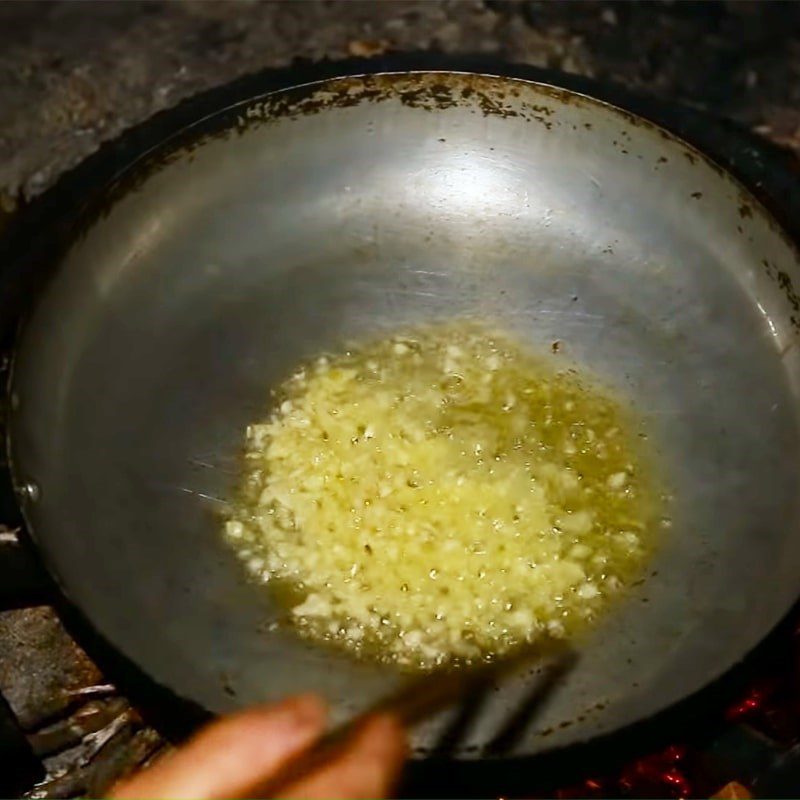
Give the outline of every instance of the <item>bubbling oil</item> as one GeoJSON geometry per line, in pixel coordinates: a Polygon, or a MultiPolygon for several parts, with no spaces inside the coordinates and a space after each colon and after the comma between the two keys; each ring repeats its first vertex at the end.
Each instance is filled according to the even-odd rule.
{"type": "Polygon", "coordinates": [[[595,381],[560,367],[561,356],[532,354],[505,334],[469,323],[450,323],[370,342],[338,355],[325,355],[300,367],[277,392],[270,415],[246,430],[246,476],[241,499],[225,527],[225,536],[254,578],[269,584],[290,610],[288,616],[304,635],[340,645],[355,654],[419,668],[498,655],[543,633],[565,637],[596,617],[614,595],[639,576],[654,544],[659,493],[642,452],[641,430],[627,407],[595,381]]]}

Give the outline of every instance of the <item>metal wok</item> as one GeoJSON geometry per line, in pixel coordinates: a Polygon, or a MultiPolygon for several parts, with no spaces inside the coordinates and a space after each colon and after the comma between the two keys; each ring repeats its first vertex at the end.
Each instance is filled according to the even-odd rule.
{"type": "MultiPolygon", "coordinates": [[[[651,124],[586,96],[527,81],[464,73],[418,72],[334,79],[255,97],[196,121],[129,167],[84,210],[18,341],[10,390],[9,452],[29,531],[64,592],[105,638],[158,683],[216,713],[304,688],[325,693],[339,718],[358,712],[399,679],[394,673],[309,644],[269,623],[280,614],[262,587],[251,584],[220,538],[219,509],[236,485],[243,429],[264,413],[269,391],[300,359],[353,337],[465,313],[497,319],[537,349],[561,341],[558,359],[587,366],[632,399],[646,422],[674,496],[673,525],[643,584],[581,644],[581,658],[504,755],[531,755],[619,730],[676,703],[719,677],[760,641],[795,601],[800,573],[800,367],[797,252],[768,214],[737,182],[691,147],[651,124]]],[[[526,693],[526,677],[492,692],[454,751],[459,758],[477,758],[526,693]]],[[[446,720],[438,720],[417,732],[418,753],[436,741],[446,720]]]]}

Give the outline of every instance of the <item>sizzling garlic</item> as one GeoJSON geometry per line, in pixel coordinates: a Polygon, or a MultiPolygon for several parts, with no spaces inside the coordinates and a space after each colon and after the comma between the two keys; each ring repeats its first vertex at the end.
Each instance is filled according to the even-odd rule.
{"type": "Polygon", "coordinates": [[[451,659],[470,660],[501,652],[544,631],[564,636],[580,622],[593,617],[612,594],[637,574],[651,546],[654,489],[639,461],[629,415],[608,393],[545,360],[527,353],[508,338],[471,325],[449,324],[366,345],[340,356],[324,356],[298,370],[283,386],[271,417],[247,429],[247,476],[243,501],[224,532],[250,572],[275,587],[290,606],[294,623],[310,637],[335,641],[355,652],[424,668],[451,659]]]}

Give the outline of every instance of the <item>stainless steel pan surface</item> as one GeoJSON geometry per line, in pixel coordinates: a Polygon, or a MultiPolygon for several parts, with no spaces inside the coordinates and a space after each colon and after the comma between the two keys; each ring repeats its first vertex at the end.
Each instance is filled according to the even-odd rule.
{"type": "MultiPolygon", "coordinates": [[[[585,365],[630,398],[646,422],[674,498],[672,526],[643,584],[582,643],[579,663],[549,696],[509,754],[528,755],[618,730],[675,703],[720,676],[761,639],[796,599],[800,566],[800,306],[798,253],[763,209],[737,182],[689,146],[649,123],[590,98],[541,84],[472,74],[418,72],[343,78],[286,90],[229,108],[171,141],[108,190],[103,213],[89,214],[35,308],[18,344],[11,390],[10,452],[31,533],[65,592],[104,636],[159,683],[215,712],[309,688],[326,694],[340,719],[361,710],[399,679],[394,673],[312,645],[269,623],[280,613],[262,588],[248,583],[220,536],[219,509],[235,488],[244,427],[264,413],[269,391],[300,360],[349,338],[464,314],[496,319],[539,350],[558,339],[563,364],[585,365]]],[[[491,693],[455,755],[478,758],[534,679],[521,677],[491,693]]],[[[446,719],[418,731],[417,746],[431,745],[446,719]]]]}

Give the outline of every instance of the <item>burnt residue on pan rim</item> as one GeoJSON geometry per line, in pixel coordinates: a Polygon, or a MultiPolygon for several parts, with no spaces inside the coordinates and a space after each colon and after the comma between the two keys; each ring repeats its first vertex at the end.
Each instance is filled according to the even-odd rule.
{"type": "MultiPolygon", "coordinates": [[[[551,130],[560,125],[557,109],[525,97],[526,91],[533,98],[549,98],[561,104],[603,109],[616,115],[625,123],[655,133],[678,148],[692,167],[705,166],[730,183],[738,203],[738,216],[742,223],[760,218],[794,255],[795,263],[800,264],[800,252],[792,239],[764,205],[733,174],[688,142],[653,122],[613,104],[582,93],[537,81],[488,73],[430,70],[414,70],[403,72],[364,73],[313,81],[247,98],[194,121],[161,142],[117,176],[76,222],[70,244],[80,239],[124,197],[138,188],[156,173],[175,161],[192,158],[195,151],[211,141],[241,135],[261,125],[315,114],[332,109],[395,100],[411,108],[434,112],[465,106],[488,117],[519,118],[551,130]]],[[[786,271],[781,271],[781,281],[776,280],[774,270],[767,273],[792,306],[796,295],[791,278],[786,271]]],[[[791,326],[800,335],[800,318],[791,314],[791,326]]],[[[654,171],[667,162],[661,154],[654,162],[654,171]]],[[[617,143],[620,154],[627,155],[629,151],[617,143]]],[[[702,203],[701,192],[690,195],[702,203]]],[[[623,128],[620,135],[630,136],[623,128]]]]}

